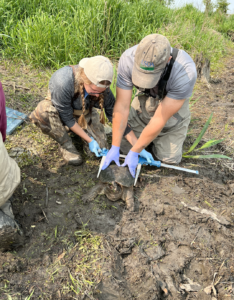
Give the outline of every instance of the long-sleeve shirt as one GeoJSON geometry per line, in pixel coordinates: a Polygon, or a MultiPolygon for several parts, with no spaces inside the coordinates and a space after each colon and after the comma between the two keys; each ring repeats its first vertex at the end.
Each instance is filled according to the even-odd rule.
{"type": "Polygon", "coordinates": [[[3,139],[3,143],[5,141],[6,137],[7,121],[6,111],[5,104],[5,97],[2,86],[1,81],[0,84],[0,131],[2,135],[3,139]]]}
{"type": "MultiPolygon", "coordinates": [[[[51,78],[49,82],[49,89],[51,93],[51,100],[53,104],[57,110],[61,119],[64,124],[70,128],[73,127],[76,121],[73,115],[73,109],[82,110],[82,100],[80,95],[75,99],[73,101],[74,93],[74,77],[72,69],[70,66],[65,66],[54,73],[51,78]]],[[[104,92],[104,107],[105,113],[109,121],[112,122],[112,117],[115,100],[114,96],[109,88],[104,92]]],[[[91,97],[88,95],[85,99],[85,109],[89,109],[91,102],[91,97]]],[[[93,101],[93,107],[99,108],[99,101],[93,101]]]]}

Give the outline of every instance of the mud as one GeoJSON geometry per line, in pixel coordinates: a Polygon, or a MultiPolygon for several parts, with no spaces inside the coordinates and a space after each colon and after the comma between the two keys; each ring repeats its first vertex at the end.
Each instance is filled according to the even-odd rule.
{"type": "MultiPolygon", "coordinates": [[[[96,177],[100,161],[88,158],[81,148],[78,139],[73,138],[75,144],[82,153],[85,163],[80,167],[66,166],[59,156],[57,145],[35,127],[27,123],[8,139],[6,146],[9,151],[17,147],[26,151],[20,151],[19,163],[22,173],[22,181],[15,193],[13,208],[16,218],[24,234],[19,243],[13,244],[11,251],[0,254],[0,299],[75,299],[126,300],[130,299],[151,300],[171,299],[178,300],[200,299],[198,300],[233,299],[234,269],[233,252],[234,242],[234,180],[233,161],[201,160],[183,160],[180,166],[199,170],[199,176],[161,168],[143,167],[137,186],[134,190],[135,212],[130,212],[122,200],[112,202],[104,195],[99,195],[91,202],[83,203],[82,198],[98,181],[96,177]],[[216,220],[210,213],[216,214],[216,220]]],[[[221,146],[213,147],[212,151],[233,157],[233,129],[234,107],[221,104],[233,102],[234,92],[232,87],[234,83],[234,61],[231,57],[219,82],[211,83],[211,88],[204,83],[198,83],[194,98],[203,96],[193,107],[192,112],[191,135],[186,139],[185,148],[190,147],[213,110],[214,118],[204,139],[227,137],[221,146]],[[214,102],[219,104],[211,106],[214,102]]],[[[14,104],[23,96],[27,97],[27,91],[17,91],[6,90],[8,106],[16,108],[14,104]]],[[[36,90],[34,99],[41,100],[43,91],[36,90]]],[[[16,83],[21,86],[25,86],[23,77],[16,83]]],[[[25,108],[20,106],[21,110],[28,113],[31,108],[25,108]]]]}
{"type": "MultiPolygon", "coordinates": [[[[140,210],[135,215],[124,211],[121,221],[115,229],[114,233],[109,236],[109,244],[116,257],[108,268],[108,274],[100,286],[100,291],[104,293],[99,295],[97,299],[164,299],[165,295],[163,288],[167,289],[169,294],[167,299],[211,299],[211,297],[204,293],[203,289],[212,283],[214,274],[223,282],[233,281],[233,225],[233,208],[227,214],[223,210],[227,203],[231,206],[234,199],[234,195],[228,196],[231,191],[225,190],[224,186],[204,178],[179,178],[161,177],[159,182],[149,183],[141,190],[137,189],[135,196],[140,210]],[[225,214],[226,219],[230,221],[230,226],[226,227],[213,220],[208,216],[190,210],[182,205],[183,200],[189,205],[204,208],[214,212],[218,215],[225,214]],[[181,284],[187,284],[191,281],[200,286],[200,291],[188,292],[181,288],[181,284]],[[129,253],[121,252],[121,247],[124,249],[128,248],[129,253]],[[130,245],[133,238],[135,243],[134,248],[130,245]],[[112,295],[108,295],[111,291],[112,295]]],[[[224,299],[225,291],[224,284],[217,284],[216,288],[218,295],[218,299],[224,299]]]]}

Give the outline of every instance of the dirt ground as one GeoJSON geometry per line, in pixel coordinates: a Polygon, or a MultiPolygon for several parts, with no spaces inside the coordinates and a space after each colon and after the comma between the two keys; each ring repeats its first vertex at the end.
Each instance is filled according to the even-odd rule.
{"type": "MultiPolygon", "coordinates": [[[[19,237],[9,252],[1,253],[0,260],[0,299],[75,299],[126,300],[130,299],[151,300],[171,299],[178,300],[200,299],[198,300],[234,299],[234,167],[234,87],[234,57],[230,57],[224,62],[225,66],[221,73],[212,74],[213,82],[209,84],[198,80],[192,100],[198,99],[192,108],[191,130],[186,140],[185,148],[189,148],[200,132],[212,111],[214,114],[213,119],[201,143],[213,138],[226,138],[221,144],[206,152],[229,155],[233,160],[206,160],[184,159],[179,166],[199,170],[199,175],[195,175],[161,168],[143,167],[138,183],[134,189],[135,211],[129,212],[122,201],[112,202],[103,195],[97,197],[94,201],[84,204],[80,197],[99,181],[96,177],[100,161],[83,156],[86,161],[81,167],[66,166],[59,156],[57,144],[27,122],[8,138],[6,146],[12,157],[17,151],[21,153],[17,159],[21,168],[22,180],[15,193],[13,208],[16,218],[22,229],[24,235],[19,237]]],[[[6,96],[7,106],[29,113],[46,94],[50,71],[35,71],[26,66],[13,66],[8,62],[2,62],[0,66],[0,76],[6,96]]],[[[74,136],[74,142],[81,151],[78,141],[74,136]]]]}

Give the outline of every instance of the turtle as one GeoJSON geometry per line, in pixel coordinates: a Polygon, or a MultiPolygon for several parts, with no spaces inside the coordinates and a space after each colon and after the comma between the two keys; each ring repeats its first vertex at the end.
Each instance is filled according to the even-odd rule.
{"type": "Polygon", "coordinates": [[[134,194],[133,189],[134,179],[130,173],[128,167],[120,167],[116,165],[111,165],[105,169],[101,171],[100,175],[100,179],[99,183],[92,188],[89,192],[82,196],[83,202],[93,201],[98,194],[105,194],[109,200],[114,201],[121,199],[126,202],[127,209],[130,211],[134,211],[134,194]]]}

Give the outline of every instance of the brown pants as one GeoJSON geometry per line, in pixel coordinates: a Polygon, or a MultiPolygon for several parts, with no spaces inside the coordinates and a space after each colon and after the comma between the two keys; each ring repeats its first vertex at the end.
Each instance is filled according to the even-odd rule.
{"type": "MultiPolygon", "coordinates": [[[[190,122],[189,99],[186,99],[182,107],[179,112],[172,116],[167,122],[165,126],[159,135],[152,141],[153,145],[152,150],[153,154],[161,161],[168,163],[177,164],[181,161],[182,157],[183,148],[183,144],[187,134],[188,127],[190,122]]],[[[157,108],[158,104],[158,100],[154,99],[155,98],[144,96],[135,97],[131,105],[131,107],[128,122],[133,130],[138,139],[143,130],[147,125],[154,114],[157,108]]],[[[123,139],[121,145],[121,150],[125,155],[132,147],[129,142],[125,139],[123,139]]]]}

